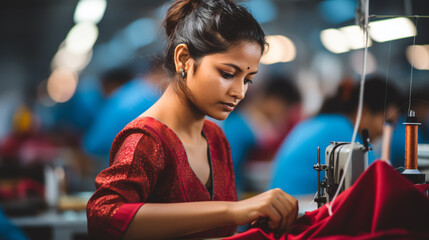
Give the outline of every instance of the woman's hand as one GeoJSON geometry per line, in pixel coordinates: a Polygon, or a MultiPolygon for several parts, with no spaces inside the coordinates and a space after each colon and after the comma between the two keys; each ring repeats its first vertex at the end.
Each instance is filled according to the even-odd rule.
{"type": "Polygon", "coordinates": [[[273,232],[274,231],[276,236],[280,236],[284,233],[287,232],[297,217],[298,211],[298,201],[293,197],[281,190],[280,188],[270,190],[248,199],[232,203],[230,209],[232,216],[236,225],[243,225],[249,223],[260,225],[264,221],[273,232]]]}

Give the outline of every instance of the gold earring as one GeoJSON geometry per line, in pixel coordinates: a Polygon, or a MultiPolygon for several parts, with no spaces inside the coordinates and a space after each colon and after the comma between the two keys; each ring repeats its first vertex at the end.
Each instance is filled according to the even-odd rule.
{"type": "Polygon", "coordinates": [[[184,79],[186,77],[186,73],[183,68],[180,68],[181,73],[181,77],[184,79]]]}

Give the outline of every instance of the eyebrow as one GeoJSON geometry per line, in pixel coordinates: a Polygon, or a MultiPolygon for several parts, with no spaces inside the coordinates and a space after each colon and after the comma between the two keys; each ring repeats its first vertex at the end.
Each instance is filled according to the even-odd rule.
{"type": "MultiPolygon", "coordinates": [[[[230,63],[223,63],[223,65],[226,65],[232,67],[237,70],[237,71],[241,73],[242,72],[244,71],[241,69],[241,68],[234,64],[230,63]]],[[[249,73],[251,75],[258,73],[258,71],[253,72],[249,73]]]]}

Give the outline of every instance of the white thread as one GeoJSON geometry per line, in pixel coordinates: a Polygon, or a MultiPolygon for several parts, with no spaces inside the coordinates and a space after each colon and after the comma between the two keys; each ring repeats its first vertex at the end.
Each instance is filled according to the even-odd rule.
{"type": "MultiPolygon", "coordinates": [[[[360,124],[362,112],[363,98],[364,92],[364,88],[366,72],[366,67],[368,47],[368,20],[369,4],[369,0],[364,0],[365,4],[364,17],[364,23],[363,28],[365,40],[365,44],[363,60],[361,77],[360,86],[360,90],[358,108],[355,124],[352,137],[351,143],[354,143],[356,138],[358,128],[360,124]]],[[[348,157],[344,169],[344,173],[340,181],[339,185],[335,194],[331,202],[327,204],[328,211],[330,216],[332,216],[332,207],[338,194],[344,183],[348,168],[352,156],[353,150],[348,157]]]]}
{"type": "MultiPolygon", "coordinates": [[[[384,122],[386,122],[386,114],[387,98],[387,92],[389,76],[390,61],[390,57],[391,43],[393,41],[389,41],[388,50],[387,66],[386,77],[386,83],[385,92],[384,109],[384,122]]],[[[388,117],[390,117],[389,115],[388,117]]]]}
{"type": "Polygon", "coordinates": [[[316,203],[315,202],[315,200],[314,200],[318,194],[318,192],[316,192],[312,199],[311,203],[310,204],[316,203]]]}
{"type": "Polygon", "coordinates": [[[409,97],[409,105],[407,115],[410,112],[411,108],[411,102],[412,96],[411,98],[412,88],[413,75],[414,61],[415,43],[417,32],[417,28],[418,18],[416,15],[416,35],[414,35],[413,42],[413,51],[411,53],[411,67],[410,80],[409,97]]]}

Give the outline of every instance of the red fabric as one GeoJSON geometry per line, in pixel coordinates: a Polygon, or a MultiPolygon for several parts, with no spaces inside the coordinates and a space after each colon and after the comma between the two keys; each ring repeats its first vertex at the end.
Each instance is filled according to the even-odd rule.
{"type": "MultiPolygon", "coordinates": [[[[148,117],[136,119],[126,126],[116,137],[111,148],[110,161],[110,166],[99,174],[96,179],[97,190],[87,204],[88,230],[91,239],[120,239],[133,217],[143,203],[165,203],[203,201],[236,201],[235,182],[229,145],[221,129],[211,121],[205,120],[203,132],[207,139],[211,154],[213,179],[212,185],[214,194],[212,199],[206,188],[193,171],[187,160],[185,149],[177,135],[168,127],[155,119],[148,117]]],[[[223,227],[192,235],[192,237],[201,238],[229,236],[234,233],[236,227],[223,227]]]]}
{"type": "Polygon", "coordinates": [[[112,227],[115,227],[118,232],[124,232],[126,229],[129,223],[138,210],[143,204],[144,203],[124,203],[116,212],[113,216],[112,221],[111,219],[112,225],[112,227]]]}
{"type": "MultiPolygon", "coordinates": [[[[375,161],[362,175],[355,184],[337,197],[332,208],[333,215],[329,216],[326,205],[312,212],[308,212],[296,221],[290,234],[284,235],[280,238],[289,240],[306,239],[429,239],[429,198],[423,193],[423,189],[428,189],[428,185],[420,185],[418,189],[408,180],[383,161],[375,161]]],[[[249,239],[275,239],[272,233],[267,234],[260,229],[253,229],[226,239],[230,240],[249,239]]]]}

